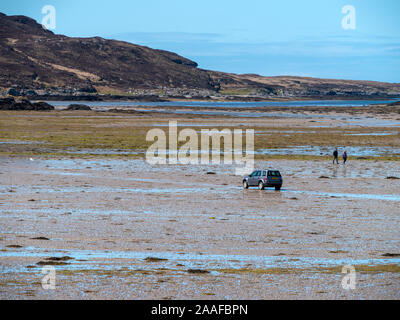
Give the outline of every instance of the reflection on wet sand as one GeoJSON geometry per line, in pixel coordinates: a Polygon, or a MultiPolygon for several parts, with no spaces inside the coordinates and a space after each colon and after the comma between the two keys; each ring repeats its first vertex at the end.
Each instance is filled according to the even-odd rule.
{"type": "Polygon", "coordinates": [[[398,227],[400,217],[397,210],[400,199],[400,180],[385,178],[399,175],[399,162],[350,161],[348,165],[332,165],[331,161],[282,160],[256,161],[257,168],[276,168],[283,174],[284,186],[280,193],[270,188],[263,191],[254,188],[243,190],[241,177],[234,176],[234,165],[191,166],[187,165],[152,166],[142,160],[110,159],[37,158],[33,159],[6,157],[2,160],[0,194],[0,256],[3,290],[0,295],[3,299],[24,295],[29,288],[37,298],[49,298],[49,293],[31,285],[41,279],[41,266],[45,263],[55,264],[60,285],[57,292],[59,298],[78,298],[86,290],[96,292],[93,297],[101,298],[105,287],[113,298],[126,292],[141,291],[141,297],[162,298],[169,295],[178,298],[197,297],[196,292],[214,292],[216,299],[228,296],[247,297],[243,292],[235,292],[239,282],[251,283],[246,289],[249,296],[265,298],[272,295],[290,298],[287,292],[295,292],[298,298],[309,296],[310,292],[303,290],[305,283],[316,295],[322,282],[327,293],[317,294],[325,298],[341,297],[340,284],[340,266],[351,263],[364,272],[358,276],[363,280],[356,294],[358,298],[379,297],[398,297],[399,264],[398,227]],[[265,289],[266,280],[270,283],[279,283],[280,289],[265,289]],[[196,277],[189,269],[204,271],[196,277]],[[371,273],[380,271],[381,277],[370,277],[371,273]],[[64,261],[48,259],[70,257],[64,261]],[[154,290],[154,283],[161,284],[159,289],[154,290]],[[305,282],[318,276],[319,281],[305,282]]]}

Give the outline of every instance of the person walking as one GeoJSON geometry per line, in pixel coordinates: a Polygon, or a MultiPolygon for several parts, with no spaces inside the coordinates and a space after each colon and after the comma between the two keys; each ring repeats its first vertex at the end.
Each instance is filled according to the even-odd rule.
{"type": "Polygon", "coordinates": [[[338,150],[336,147],[333,153],[333,158],[334,156],[333,160],[333,164],[335,164],[335,160],[337,164],[339,164],[338,159],[338,157],[339,153],[338,155],[338,150]]]}
{"type": "Polygon", "coordinates": [[[345,149],[342,155],[343,160],[343,164],[346,164],[347,160],[348,157],[347,152],[345,149]]]}

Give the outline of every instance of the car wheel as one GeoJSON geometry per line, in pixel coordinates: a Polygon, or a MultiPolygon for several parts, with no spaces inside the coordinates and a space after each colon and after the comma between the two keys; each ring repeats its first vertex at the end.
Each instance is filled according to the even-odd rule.
{"type": "Polygon", "coordinates": [[[277,191],[280,191],[281,190],[281,186],[277,187],[275,187],[276,192],[277,191]]]}
{"type": "Polygon", "coordinates": [[[248,189],[249,187],[248,182],[246,181],[244,181],[243,184],[244,189],[248,189]]]}
{"type": "Polygon", "coordinates": [[[264,186],[263,182],[260,181],[259,184],[259,190],[264,190],[265,187],[264,186]]]}

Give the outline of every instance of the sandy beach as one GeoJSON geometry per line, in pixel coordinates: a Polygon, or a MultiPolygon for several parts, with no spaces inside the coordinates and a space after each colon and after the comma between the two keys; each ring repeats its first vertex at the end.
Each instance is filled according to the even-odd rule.
{"type": "Polygon", "coordinates": [[[400,277],[399,214],[400,192],[400,164],[398,155],[390,151],[399,147],[400,119],[394,114],[357,114],[308,111],[307,117],[263,116],[256,118],[229,116],[147,113],[71,112],[56,111],[47,113],[5,112],[0,114],[1,131],[0,158],[0,299],[399,299],[400,277]],[[280,193],[273,190],[243,189],[241,177],[234,176],[234,165],[149,165],[143,157],[145,131],[155,127],[164,128],[172,118],[185,127],[254,128],[256,132],[256,168],[270,168],[280,170],[285,181],[280,193]],[[352,152],[348,165],[332,165],[331,150],[334,145],[345,146],[352,152]],[[356,290],[344,290],[342,286],[342,268],[346,265],[354,266],[357,273],[356,290]],[[56,290],[42,289],[42,268],[46,265],[54,266],[56,271],[56,290]],[[302,154],[298,146],[308,146],[302,154]],[[274,149],[286,152],[263,152],[274,149]]]}

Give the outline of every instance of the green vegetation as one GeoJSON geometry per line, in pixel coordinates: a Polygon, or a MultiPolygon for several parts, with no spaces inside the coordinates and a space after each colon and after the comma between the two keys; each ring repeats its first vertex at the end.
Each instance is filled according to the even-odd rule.
{"type": "MultiPolygon", "coordinates": [[[[0,145],[0,155],[7,156],[61,156],[85,158],[96,157],[112,157],[143,158],[146,149],[153,143],[146,141],[146,135],[149,130],[157,127],[154,123],[167,123],[173,116],[146,114],[80,111],[74,112],[17,112],[5,111],[0,113],[0,142],[9,141],[0,145]],[[28,143],[11,143],[15,141],[28,143]]],[[[229,118],[223,120],[212,117],[207,118],[203,117],[197,118],[192,115],[178,115],[180,125],[188,121],[188,128],[193,128],[192,123],[205,123],[209,127],[194,127],[198,133],[203,128],[214,128],[222,130],[227,122],[238,123],[236,127],[228,126],[232,130],[237,127],[242,129],[255,128],[255,149],[284,148],[295,146],[367,146],[383,146],[400,148],[400,134],[392,128],[355,127],[344,130],[340,128],[293,127],[283,124],[279,126],[271,126],[272,119],[266,119],[264,127],[259,119],[248,119],[249,126],[243,126],[243,122],[247,121],[229,118]],[[390,132],[395,134],[385,135],[350,135],[354,134],[369,134],[376,132],[390,132]]],[[[330,154],[312,155],[266,155],[256,155],[257,160],[280,159],[313,160],[324,161],[330,159],[330,154]]],[[[390,154],[380,156],[368,157],[362,160],[375,160],[400,161],[400,155],[390,154]]],[[[358,160],[350,154],[349,160],[358,160]]],[[[167,134],[169,127],[162,127],[167,134]]],[[[182,126],[179,130],[186,128],[182,126]]]]}
{"type": "MultiPolygon", "coordinates": [[[[307,272],[313,273],[317,273],[340,274],[342,271],[342,267],[340,266],[338,267],[328,267],[306,268],[278,268],[256,269],[223,269],[213,270],[220,272],[230,274],[240,274],[244,273],[255,274],[295,274],[307,272]]],[[[389,273],[400,273],[400,265],[392,264],[386,265],[354,265],[356,272],[363,274],[389,273]]]]}
{"type": "MultiPolygon", "coordinates": [[[[331,274],[342,274],[342,269],[341,265],[336,267],[297,268],[288,268],[276,267],[261,269],[242,268],[242,269],[229,268],[225,269],[199,270],[201,274],[209,275],[211,271],[221,274],[254,274],[258,275],[267,274],[271,275],[292,274],[312,273],[331,274]]],[[[66,276],[83,275],[87,275],[109,277],[117,276],[120,277],[125,277],[141,275],[166,275],[174,273],[190,274],[192,272],[187,272],[186,270],[172,269],[165,269],[143,270],[139,269],[135,270],[125,268],[112,270],[92,269],[62,270],[57,270],[57,274],[66,276]]],[[[384,264],[382,265],[356,265],[354,266],[357,273],[366,274],[389,273],[400,273],[400,265],[394,264],[384,264]]]]}

